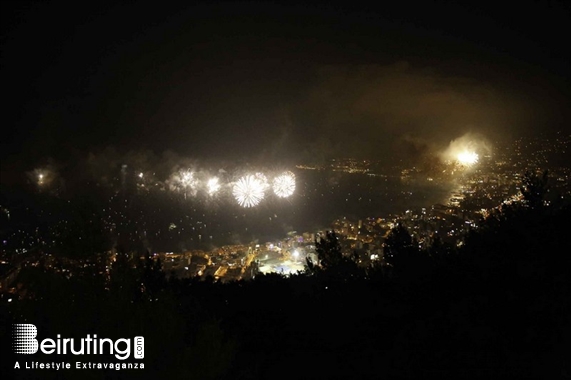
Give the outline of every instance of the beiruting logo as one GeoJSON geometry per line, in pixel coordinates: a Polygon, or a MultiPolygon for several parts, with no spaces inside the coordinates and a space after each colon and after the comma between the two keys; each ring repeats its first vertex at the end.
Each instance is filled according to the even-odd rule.
{"type": "Polygon", "coordinates": [[[55,339],[46,338],[40,342],[36,339],[37,335],[37,329],[35,325],[31,324],[13,324],[13,331],[14,342],[13,346],[16,354],[35,354],[39,350],[44,354],[48,355],[52,354],[95,355],[109,354],[113,355],[120,360],[124,360],[130,357],[132,352],[135,359],[144,359],[144,337],[138,335],[132,339],[134,345],[131,345],[131,339],[127,338],[120,338],[114,341],[107,338],[98,338],[96,334],[91,335],[89,334],[84,338],[78,340],[73,338],[61,338],[59,333],[55,339]],[[130,350],[133,346],[133,352],[130,350]]]}

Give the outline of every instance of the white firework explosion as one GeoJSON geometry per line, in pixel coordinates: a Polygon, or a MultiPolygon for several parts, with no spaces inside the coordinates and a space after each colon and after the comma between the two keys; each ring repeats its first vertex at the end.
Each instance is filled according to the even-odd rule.
{"type": "Polygon", "coordinates": [[[266,186],[261,180],[252,175],[248,175],[239,179],[234,185],[232,191],[233,195],[240,206],[248,208],[250,207],[254,207],[262,201],[264,197],[264,193],[266,186]]]}
{"type": "Polygon", "coordinates": [[[209,195],[214,195],[219,190],[221,186],[217,177],[212,177],[214,178],[209,179],[207,183],[207,190],[209,195]]]}
{"type": "Polygon", "coordinates": [[[285,198],[290,196],[294,193],[296,185],[295,177],[294,173],[288,171],[284,173],[279,176],[274,178],[273,185],[273,190],[275,194],[279,197],[285,198]]]}
{"type": "Polygon", "coordinates": [[[478,162],[479,158],[478,154],[474,152],[470,151],[463,151],[457,155],[457,159],[460,164],[468,166],[475,164],[478,162]]]}
{"type": "Polygon", "coordinates": [[[196,195],[196,190],[199,182],[195,175],[192,171],[188,170],[181,170],[181,171],[174,173],[168,181],[170,185],[171,190],[183,192],[186,199],[187,194],[196,195]]]}

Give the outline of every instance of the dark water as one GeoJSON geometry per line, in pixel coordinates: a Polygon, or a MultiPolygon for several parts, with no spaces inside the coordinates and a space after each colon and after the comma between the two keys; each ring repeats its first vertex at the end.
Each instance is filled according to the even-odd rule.
{"type": "MultiPolygon", "coordinates": [[[[13,214],[9,219],[2,219],[2,238],[8,240],[15,248],[32,247],[39,241],[56,242],[63,236],[73,238],[102,223],[113,245],[130,250],[172,251],[176,252],[195,249],[209,250],[220,245],[270,241],[284,238],[290,231],[305,232],[315,232],[329,227],[335,219],[345,217],[355,221],[369,217],[384,217],[410,209],[425,207],[441,202],[450,193],[448,189],[427,181],[417,182],[402,182],[400,176],[375,176],[329,171],[296,170],[296,192],[289,199],[278,198],[269,190],[265,199],[255,208],[242,208],[234,200],[229,186],[225,186],[217,196],[212,197],[202,194],[186,197],[181,193],[156,189],[150,190],[133,187],[129,190],[120,184],[116,187],[102,188],[90,187],[70,201],[63,197],[52,196],[48,193],[32,193],[14,204],[14,196],[2,196],[2,205],[6,204],[13,214]]],[[[51,249],[48,243],[47,252],[51,249]]]]}
{"type": "Polygon", "coordinates": [[[200,247],[208,249],[210,245],[245,243],[255,240],[263,242],[283,238],[289,231],[312,232],[328,227],[335,219],[345,217],[355,220],[371,217],[385,217],[411,209],[425,207],[443,201],[450,192],[449,188],[428,182],[418,183],[401,181],[400,177],[392,176],[371,176],[364,174],[352,174],[340,172],[300,170],[296,172],[297,187],[294,195],[286,199],[281,199],[270,194],[255,208],[245,209],[228,200],[215,203],[205,203],[193,207],[192,213],[199,216],[207,227],[192,230],[192,236],[187,236],[184,240],[185,247],[191,249],[200,247]]]}

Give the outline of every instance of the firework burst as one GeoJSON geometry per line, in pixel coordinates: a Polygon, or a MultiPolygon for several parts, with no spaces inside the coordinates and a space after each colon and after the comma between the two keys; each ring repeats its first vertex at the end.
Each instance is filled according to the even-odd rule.
{"type": "Polygon", "coordinates": [[[248,175],[239,179],[234,185],[232,191],[233,195],[240,206],[248,208],[250,207],[254,207],[262,201],[264,197],[264,193],[266,186],[263,181],[256,177],[257,176],[248,175]]]}
{"type": "Polygon", "coordinates": [[[196,190],[199,182],[195,176],[194,172],[187,170],[181,170],[171,175],[169,182],[171,190],[178,191],[184,193],[185,199],[187,196],[187,194],[196,195],[196,190]]]}
{"type": "Polygon", "coordinates": [[[296,185],[295,180],[295,175],[291,172],[288,171],[275,178],[273,182],[273,190],[276,195],[283,198],[291,196],[294,193],[296,185]]]}
{"type": "Polygon", "coordinates": [[[459,153],[457,157],[458,162],[463,165],[469,166],[477,163],[479,159],[479,157],[477,153],[468,151],[462,151],[464,152],[459,153]]]}
{"type": "Polygon", "coordinates": [[[217,177],[212,177],[214,178],[209,179],[207,183],[207,190],[208,194],[212,196],[213,195],[219,190],[221,186],[217,177]]]}

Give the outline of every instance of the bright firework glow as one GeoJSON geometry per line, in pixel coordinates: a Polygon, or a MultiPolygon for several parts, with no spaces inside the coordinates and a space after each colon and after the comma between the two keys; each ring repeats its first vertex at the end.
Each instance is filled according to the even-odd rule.
{"type": "Polygon", "coordinates": [[[464,151],[460,153],[459,153],[457,157],[458,162],[463,165],[472,165],[478,162],[479,158],[478,154],[474,152],[464,151]]]}
{"type": "Polygon", "coordinates": [[[28,173],[29,178],[39,186],[44,187],[44,186],[48,186],[51,184],[54,179],[54,171],[46,168],[42,168],[40,169],[38,168],[33,171],[28,173]]]}
{"type": "Polygon", "coordinates": [[[174,173],[169,181],[171,190],[175,190],[183,192],[186,199],[188,191],[192,195],[196,195],[197,185],[198,187],[198,181],[195,176],[193,172],[189,170],[185,170],[174,173]]]}
{"type": "Polygon", "coordinates": [[[275,178],[273,182],[273,189],[275,194],[279,197],[285,198],[290,196],[294,193],[296,185],[295,180],[295,175],[291,172],[286,172],[281,175],[275,178]]]}
{"type": "Polygon", "coordinates": [[[214,178],[209,179],[207,183],[207,190],[209,195],[213,195],[220,189],[221,185],[219,183],[219,179],[216,177],[212,177],[214,178]]]}
{"type": "Polygon", "coordinates": [[[262,201],[264,197],[264,193],[266,186],[260,179],[255,176],[250,175],[240,178],[233,187],[232,193],[239,205],[246,208],[253,207],[257,205],[262,201]]]}
{"type": "Polygon", "coordinates": [[[182,173],[181,178],[181,182],[184,186],[189,187],[195,186],[196,182],[194,178],[194,173],[189,171],[185,171],[187,172],[182,173]]]}
{"type": "Polygon", "coordinates": [[[477,134],[467,133],[462,136],[450,142],[447,148],[441,152],[441,156],[444,162],[457,166],[452,170],[461,169],[468,169],[477,164],[480,160],[480,155],[489,156],[492,152],[491,147],[485,137],[477,134]]]}

